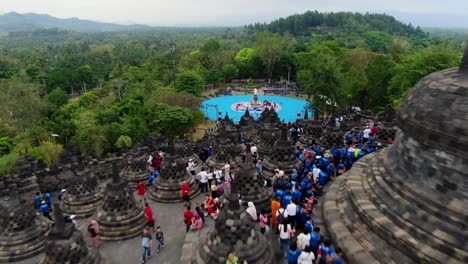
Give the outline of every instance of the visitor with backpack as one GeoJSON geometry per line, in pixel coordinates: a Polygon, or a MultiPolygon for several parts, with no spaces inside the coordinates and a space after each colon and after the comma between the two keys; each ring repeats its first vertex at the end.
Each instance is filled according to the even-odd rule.
{"type": "Polygon", "coordinates": [[[41,207],[40,205],[39,209],[43,214],[46,217],[50,220],[53,221],[53,220],[50,215],[50,209],[45,200],[42,200],[41,203],[41,207]]]}
{"type": "Polygon", "coordinates": [[[283,204],[282,203],[279,209],[278,209],[276,213],[277,223],[279,223],[279,224],[288,222],[288,214],[286,210],[283,206],[283,204]]]}

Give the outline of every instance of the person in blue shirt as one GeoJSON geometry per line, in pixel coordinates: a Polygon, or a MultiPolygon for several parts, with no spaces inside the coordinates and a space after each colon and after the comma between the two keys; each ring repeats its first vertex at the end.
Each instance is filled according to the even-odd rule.
{"type": "Polygon", "coordinates": [[[300,156],[302,153],[301,148],[300,150],[300,146],[297,146],[295,152],[296,157],[299,158],[300,158],[300,156]]]}
{"type": "Polygon", "coordinates": [[[39,209],[41,205],[42,199],[39,192],[37,192],[34,198],[35,201],[36,209],[39,209]]]}
{"type": "Polygon", "coordinates": [[[284,206],[285,208],[291,201],[292,197],[290,191],[288,190],[282,199],[282,202],[281,202],[284,206]]]}
{"type": "Polygon", "coordinates": [[[285,193],[286,192],[281,189],[277,189],[275,192],[275,196],[279,198],[280,202],[282,200],[285,194],[285,193]]]}
{"type": "Polygon", "coordinates": [[[330,179],[333,179],[335,175],[335,166],[333,161],[327,166],[326,170],[328,175],[330,179]]]}
{"type": "Polygon", "coordinates": [[[317,256],[317,252],[319,248],[321,239],[320,229],[319,227],[315,227],[313,231],[309,234],[311,235],[310,242],[309,244],[313,251],[315,256],[317,256]]]}
{"type": "Polygon", "coordinates": [[[312,218],[309,216],[306,217],[305,230],[306,228],[307,232],[311,233],[313,232],[312,228],[313,230],[312,218]]]}
{"type": "Polygon", "coordinates": [[[288,263],[291,264],[297,264],[300,253],[301,255],[301,250],[297,248],[297,242],[296,240],[292,240],[290,243],[288,250],[288,263]]]}
{"type": "Polygon", "coordinates": [[[292,192],[291,196],[299,201],[302,201],[302,194],[300,185],[296,187],[298,188],[296,189],[292,192]]]}
{"type": "Polygon", "coordinates": [[[324,169],[325,171],[330,162],[331,161],[328,155],[326,153],[325,156],[320,159],[320,169],[324,171],[324,169]]]}
{"type": "Polygon", "coordinates": [[[322,243],[321,248],[322,252],[321,254],[321,258],[324,262],[322,263],[326,263],[325,261],[327,256],[330,252],[331,245],[331,241],[328,239],[327,239],[322,243]]]}
{"type": "Polygon", "coordinates": [[[149,178],[148,183],[149,186],[152,186],[154,181],[159,175],[158,171],[156,169],[151,175],[149,178]]]}
{"type": "Polygon", "coordinates": [[[324,186],[329,180],[329,176],[325,171],[321,171],[319,175],[319,185],[324,186]]]}
{"type": "Polygon", "coordinates": [[[344,173],[345,171],[345,164],[344,164],[342,159],[340,159],[339,163],[337,165],[337,174],[340,175],[344,173]]]}
{"type": "Polygon", "coordinates": [[[319,154],[321,149],[320,146],[316,143],[314,143],[313,150],[317,155],[319,154]]]}
{"type": "Polygon", "coordinates": [[[45,193],[43,197],[47,204],[50,209],[51,207],[51,198],[50,193],[45,193]]]}
{"type": "MultiPolygon", "coordinates": [[[[303,180],[302,180],[300,185],[302,190],[307,190],[309,189],[311,185],[308,179],[308,177],[304,177],[303,180]]],[[[311,172],[309,174],[312,178],[312,172],[311,172]]]]}
{"type": "Polygon", "coordinates": [[[294,168],[292,171],[290,178],[291,180],[291,182],[294,186],[298,181],[298,174],[296,169],[294,168]]]}
{"type": "Polygon", "coordinates": [[[42,200],[40,208],[39,208],[41,212],[42,212],[44,216],[48,218],[49,220],[53,221],[50,215],[49,211],[49,207],[46,202],[45,200],[42,200]]]}
{"type": "Polygon", "coordinates": [[[332,155],[334,159],[338,158],[338,149],[337,151],[336,146],[333,146],[330,150],[330,152],[332,155]]]}
{"type": "Polygon", "coordinates": [[[333,264],[344,264],[344,261],[342,257],[343,254],[341,248],[339,247],[338,246],[335,250],[335,258],[333,264]]]}

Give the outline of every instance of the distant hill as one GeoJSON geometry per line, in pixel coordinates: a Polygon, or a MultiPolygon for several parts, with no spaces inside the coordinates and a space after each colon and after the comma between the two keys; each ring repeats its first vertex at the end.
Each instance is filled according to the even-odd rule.
{"type": "Polygon", "coordinates": [[[410,24],[406,24],[397,20],[393,16],[382,14],[342,12],[330,12],[330,13],[314,11],[308,11],[304,13],[292,15],[285,18],[280,18],[275,20],[270,23],[257,23],[245,26],[251,32],[267,30],[272,32],[289,33],[297,36],[302,35],[306,35],[317,28],[324,27],[335,28],[343,30],[364,31],[379,31],[394,35],[408,36],[415,35],[424,35],[425,33],[418,27],[414,27],[410,24]]]}
{"type": "Polygon", "coordinates": [[[36,29],[45,29],[54,28],[84,32],[94,32],[117,31],[125,31],[151,29],[151,27],[146,25],[122,25],[110,23],[103,23],[94,21],[75,18],[71,18],[63,19],[54,17],[49,15],[28,13],[29,14],[20,14],[15,12],[12,12],[0,15],[0,32],[24,31],[28,31],[36,29]]]}
{"type": "Polygon", "coordinates": [[[343,12],[334,12],[326,13],[315,11],[308,11],[302,14],[297,14],[275,20],[270,23],[257,23],[248,25],[244,27],[247,33],[253,34],[262,31],[269,31],[283,34],[287,33],[297,37],[311,37],[316,40],[320,39],[325,40],[336,40],[340,42],[348,48],[362,47],[364,45],[376,52],[388,52],[390,47],[395,39],[405,39],[418,46],[427,46],[430,42],[430,35],[419,28],[399,21],[392,16],[384,14],[380,14],[343,12]]]}

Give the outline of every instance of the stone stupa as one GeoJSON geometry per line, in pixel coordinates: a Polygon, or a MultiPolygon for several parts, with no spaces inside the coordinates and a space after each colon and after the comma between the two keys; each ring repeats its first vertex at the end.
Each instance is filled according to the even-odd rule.
{"type": "Polygon", "coordinates": [[[96,209],[102,202],[102,194],[96,177],[89,169],[85,168],[84,164],[80,162],[76,171],[75,172],[75,176],[62,198],[60,206],[63,212],[67,215],[75,215],[77,219],[80,218],[85,218],[89,217],[95,213],[96,209]]]}
{"type": "Polygon", "coordinates": [[[1,213],[0,215],[0,263],[7,263],[14,262],[33,257],[41,253],[45,250],[46,235],[49,230],[50,224],[45,217],[36,215],[36,211],[24,205],[23,201],[20,200],[18,191],[16,190],[16,186],[9,186],[11,199],[3,202],[0,206],[1,213]]]}
{"type": "Polygon", "coordinates": [[[281,135],[279,139],[275,142],[270,155],[264,160],[263,165],[263,177],[267,179],[272,180],[275,174],[275,169],[279,168],[285,172],[285,176],[289,176],[293,171],[293,169],[298,169],[302,164],[300,160],[297,157],[294,152],[294,147],[288,139],[288,130],[286,125],[282,125],[281,130],[281,135]]]}
{"type": "Polygon", "coordinates": [[[238,154],[240,150],[232,141],[229,137],[222,136],[225,134],[220,134],[216,140],[214,147],[214,155],[208,158],[206,162],[209,167],[214,168],[220,168],[224,166],[228,161],[231,167],[231,171],[235,171],[238,167],[241,162],[241,160],[238,154]]]}
{"type": "Polygon", "coordinates": [[[224,207],[222,208],[218,218],[215,223],[214,230],[208,233],[207,237],[203,238],[193,258],[192,263],[201,264],[211,264],[226,263],[228,253],[232,251],[236,253],[240,260],[247,260],[248,264],[263,263],[276,263],[270,241],[255,228],[256,224],[248,213],[245,212],[245,209],[240,207],[238,197],[239,184],[235,178],[230,190],[226,190],[224,207]]]}
{"type": "Polygon", "coordinates": [[[258,133],[257,140],[256,139],[257,146],[258,158],[264,160],[270,156],[274,145],[276,141],[280,138],[280,131],[275,123],[268,123],[263,126],[258,133]]]}
{"type": "Polygon", "coordinates": [[[271,201],[274,195],[272,189],[264,186],[264,181],[251,161],[251,155],[249,151],[246,157],[246,161],[241,165],[239,170],[235,177],[236,182],[240,186],[239,191],[244,205],[246,206],[248,202],[253,202],[257,210],[257,213],[261,213],[262,210],[266,210],[269,216],[271,216],[271,201]]]}
{"type": "Polygon", "coordinates": [[[43,264],[97,264],[101,262],[100,254],[93,248],[88,248],[85,240],[81,231],[77,229],[73,223],[66,223],[64,217],[58,204],[54,205],[54,214],[55,224],[48,236],[45,257],[38,263],[43,264]]]}
{"type": "Polygon", "coordinates": [[[468,50],[467,47],[461,68],[452,68],[433,73],[420,80],[409,93],[397,116],[398,129],[395,144],[381,151],[366,156],[357,162],[352,169],[342,176],[337,178],[323,199],[323,216],[327,231],[335,243],[342,248],[349,262],[362,264],[373,263],[468,263],[468,235],[467,231],[468,215],[468,50]]]}
{"type": "Polygon", "coordinates": [[[98,207],[96,215],[96,219],[100,227],[100,240],[122,240],[132,238],[139,235],[142,231],[146,224],[146,221],[143,210],[143,205],[137,203],[134,197],[134,189],[129,186],[127,182],[121,179],[118,173],[117,165],[114,162],[113,167],[113,178],[111,182],[107,184],[104,193],[103,204],[98,207]]]}
{"type": "Polygon", "coordinates": [[[149,172],[147,159],[147,155],[149,152],[149,148],[143,148],[134,150],[127,154],[124,159],[124,167],[120,173],[120,177],[131,184],[136,184],[140,182],[144,182],[148,180],[149,176],[149,172]]]}
{"type": "Polygon", "coordinates": [[[200,192],[199,186],[196,181],[192,181],[192,177],[188,173],[186,169],[186,161],[179,156],[175,151],[174,146],[170,146],[168,151],[161,165],[160,175],[155,180],[152,185],[148,190],[148,197],[153,200],[160,202],[170,203],[181,202],[182,198],[180,192],[181,183],[186,182],[190,184],[190,191],[189,196],[191,199],[197,196],[200,192]]]}
{"type": "Polygon", "coordinates": [[[304,131],[298,141],[305,145],[311,146],[315,143],[321,143],[322,135],[323,137],[323,130],[321,125],[321,121],[319,121],[313,120],[308,118],[308,110],[306,109],[303,120],[301,122],[304,131]]]}

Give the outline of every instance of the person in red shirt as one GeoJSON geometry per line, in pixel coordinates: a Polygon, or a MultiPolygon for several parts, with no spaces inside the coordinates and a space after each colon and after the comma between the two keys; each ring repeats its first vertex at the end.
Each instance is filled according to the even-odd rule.
{"type": "Polygon", "coordinates": [[[144,196],[146,191],[145,187],[145,183],[143,182],[141,182],[137,184],[136,189],[138,195],[143,196],[144,196]]]}
{"type": "Polygon", "coordinates": [[[151,207],[150,207],[148,203],[145,203],[145,210],[144,208],[145,217],[147,221],[147,226],[152,229],[153,229],[154,232],[154,220],[151,207]]]}
{"type": "Polygon", "coordinates": [[[371,131],[370,135],[374,137],[376,136],[378,129],[378,127],[376,123],[371,129],[371,131]]]}
{"type": "Polygon", "coordinates": [[[184,207],[188,205],[190,205],[190,200],[189,196],[190,190],[190,185],[184,181],[181,186],[181,194],[182,198],[184,201],[184,207]]]}
{"type": "Polygon", "coordinates": [[[194,217],[194,213],[191,211],[191,207],[189,206],[187,206],[187,210],[184,213],[184,222],[186,226],[186,232],[188,232],[190,230],[192,222],[192,217],[194,217]]]}

